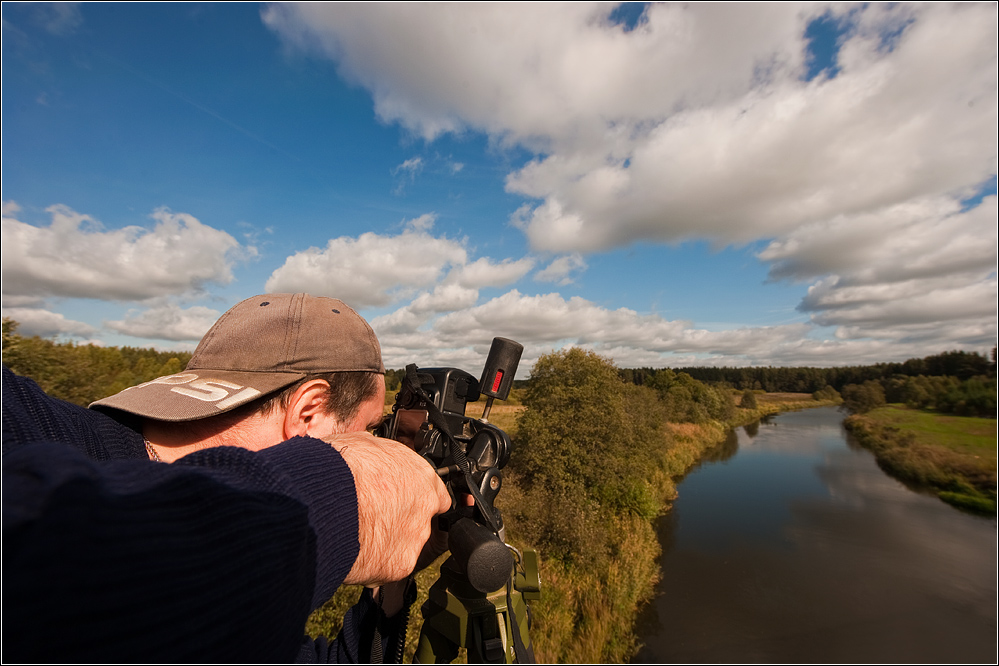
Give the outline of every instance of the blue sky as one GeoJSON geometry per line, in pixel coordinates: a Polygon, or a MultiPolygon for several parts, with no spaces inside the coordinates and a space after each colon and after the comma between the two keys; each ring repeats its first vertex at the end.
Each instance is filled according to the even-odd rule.
{"type": "Polygon", "coordinates": [[[571,344],[596,350],[623,367],[703,365],[842,365],[897,360],[955,349],[987,352],[996,342],[997,13],[995,5],[645,5],[313,4],[3,3],[3,314],[19,321],[22,333],[109,344],[190,350],[219,314],[243,298],[268,291],[304,291],[343,298],[371,321],[383,344],[387,366],[446,364],[477,368],[494,334],[525,343],[524,373],[539,354],[571,344]]]}

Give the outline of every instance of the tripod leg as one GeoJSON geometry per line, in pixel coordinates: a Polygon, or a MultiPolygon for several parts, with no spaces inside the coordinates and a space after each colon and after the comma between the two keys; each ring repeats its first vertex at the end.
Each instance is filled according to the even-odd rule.
{"type": "Polygon", "coordinates": [[[425,622],[420,635],[416,653],[414,657],[414,663],[451,663],[458,655],[458,645],[425,622]]]}
{"type": "Polygon", "coordinates": [[[530,627],[530,620],[529,609],[520,591],[508,591],[508,613],[505,614],[506,626],[514,647],[515,659],[518,663],[527,663],[532,664],[537,663],[534,653],[529,631],[530,627]]]}
{"type": "Polygon", "coordinates": [[[500,611],[494,614],[480,614],[474,617],[469,617],[469,628],[471,635],[467,637],[468,663],[508,663],[507,652],[507,633],[504,624],[504,612],[500,611]]]}

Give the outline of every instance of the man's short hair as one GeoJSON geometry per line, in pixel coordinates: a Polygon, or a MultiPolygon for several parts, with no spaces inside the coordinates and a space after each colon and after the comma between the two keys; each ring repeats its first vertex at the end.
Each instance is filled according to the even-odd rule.
{"type": "MultiPolygon", "coordinates": [[[[315,375],[385,374],[377,337],[364,319],[340,300],[301,294],[261,294],[242,301],[222,315],[201,341],[184,371],[147,382],[91,404],[91,409],[116,410],[146,418],[170,422],[190,422],[223,414],[285,389],[315,375]]],[[[354,400],[337,395],[338,380],[332,387],[330,402],[335,413],[340,414],[354,400]]]]}
{"type": "Polygon", "coordinates": [[[260,405],[252,412],[255,414],[268,415],[276,409],[284,410],[288,408],[291,397],[299,387],[310,381],[318,379],[326,381],[329,386],[324,404],[324,412],[342,422],[353,420],[358,414],[363,403],[377,395],[380,383],[384,383],[384,377],[378,373],[368,372],[335,372],[311,374],[273,395],[260,399],[260,405]]]}

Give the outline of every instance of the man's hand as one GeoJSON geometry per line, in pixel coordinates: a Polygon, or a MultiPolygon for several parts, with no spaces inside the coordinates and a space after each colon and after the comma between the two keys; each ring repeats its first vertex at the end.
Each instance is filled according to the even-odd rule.
{"type": "Polygon", "coordinates": [[[403,444],[360,432],[335,435],[325,439],[343,456],[354,477],[358,506],[360,552],[344,583],[372,586],[403,579],[415,570],[419,556],[430,536],[433,517],[451,508],[451,501],[444,485],[430,465],[421,457],[403,444]]]}

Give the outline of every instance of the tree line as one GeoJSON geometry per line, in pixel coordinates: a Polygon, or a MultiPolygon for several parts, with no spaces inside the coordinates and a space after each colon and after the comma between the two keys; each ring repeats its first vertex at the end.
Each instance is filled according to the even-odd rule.
{"type": "Polygon", "coordinates": [[[82,406],[157,377],[181,372],[192,356],[191,352],[164,352],[149,348],[107,347],[69,342],[58,342],[38,337],[24,337],[17,333],[17,322],[8,318],[2,318],[2,362],[15,374],[30,377],[49,395],[82,406]]]}
{"type": "Polygon", "coordinates": [[[950,376],[929,377],[921,375],[916,377],[896,376],[886,380],[868,380],[860,384],[847,385],[842,392],[843,405],[855,413],[864,413],[888,403],[902,403],[912,408],[929,410],[961,416],[997,417],[997,388],[995,378],[975,377],[962,381],[950,376]]]}
{"type": "MultiPolygon", "coordinates": [[[[952,351],[904,362],[830,368],[802,367],[712,367],[613,369],[622,383],[649,387],[658,394],[667,421],[699,423],[729,420],[735,407],[729,389],[749,391],[812,393],[825,398],[841,393],[847,407],[859,413],[887,403],[903,403],[913,407],[963,415],[996,416],[996,348],[989,359],[977,352],[952,351]]],[[[149,348],[104,347],[18,335],[16,321],[3,318],[3,362],[15,373],[33,378],[48,394],[81,406],[159,376],[180,372],[191,358],[191,352],[164,352],[149,348]]],[[[389,391],[398,388],[406,370],[392,369],[386,371],[386,384],[389,391]]],[[[515,385],[526,388],[528,381],[522,380],[515,385]]]]}
{"type": "MultiPolygon", "coordinates": [[[[672,372],[715,386],[750,391],[811,393],[818,399],[834,398],[841,393],[845,406],[856,413],[863,413],[888,403],[901,403],[910,407],[966,416],[997,417],[996,367],[996,348],[992,348],[991,359],[975,352],[952,351],[897,363],[827,368],[805,367],[691,367],[679,369],[672,372]]],[[[621,379],[639,385],[654,385],[661,370],[641,368],[618,370],[621,379]]]]}
{"type": "MultiPolygon", "coordinates": [[[[871,365],[823,368],[815,367],[689,367],[673,369],[687,374],[699,381],[728,386],[740,390],[749,389],[770,392],[814,393],[828,385],[841,392],[849,384],[861,384],[869,380],[888,380],[897,376],[910,377],[924,376],[929,377],[950,376],[962,381],[977,377],[996,378],[996,348],[992,348],[991,359],[977,352],[951,351],[918,359],[910,359],[903,362],[880,363],[871,365]]],[[[658,370],[649,368],[619,370],[623,379],[640,385],[658,370]]]]}

